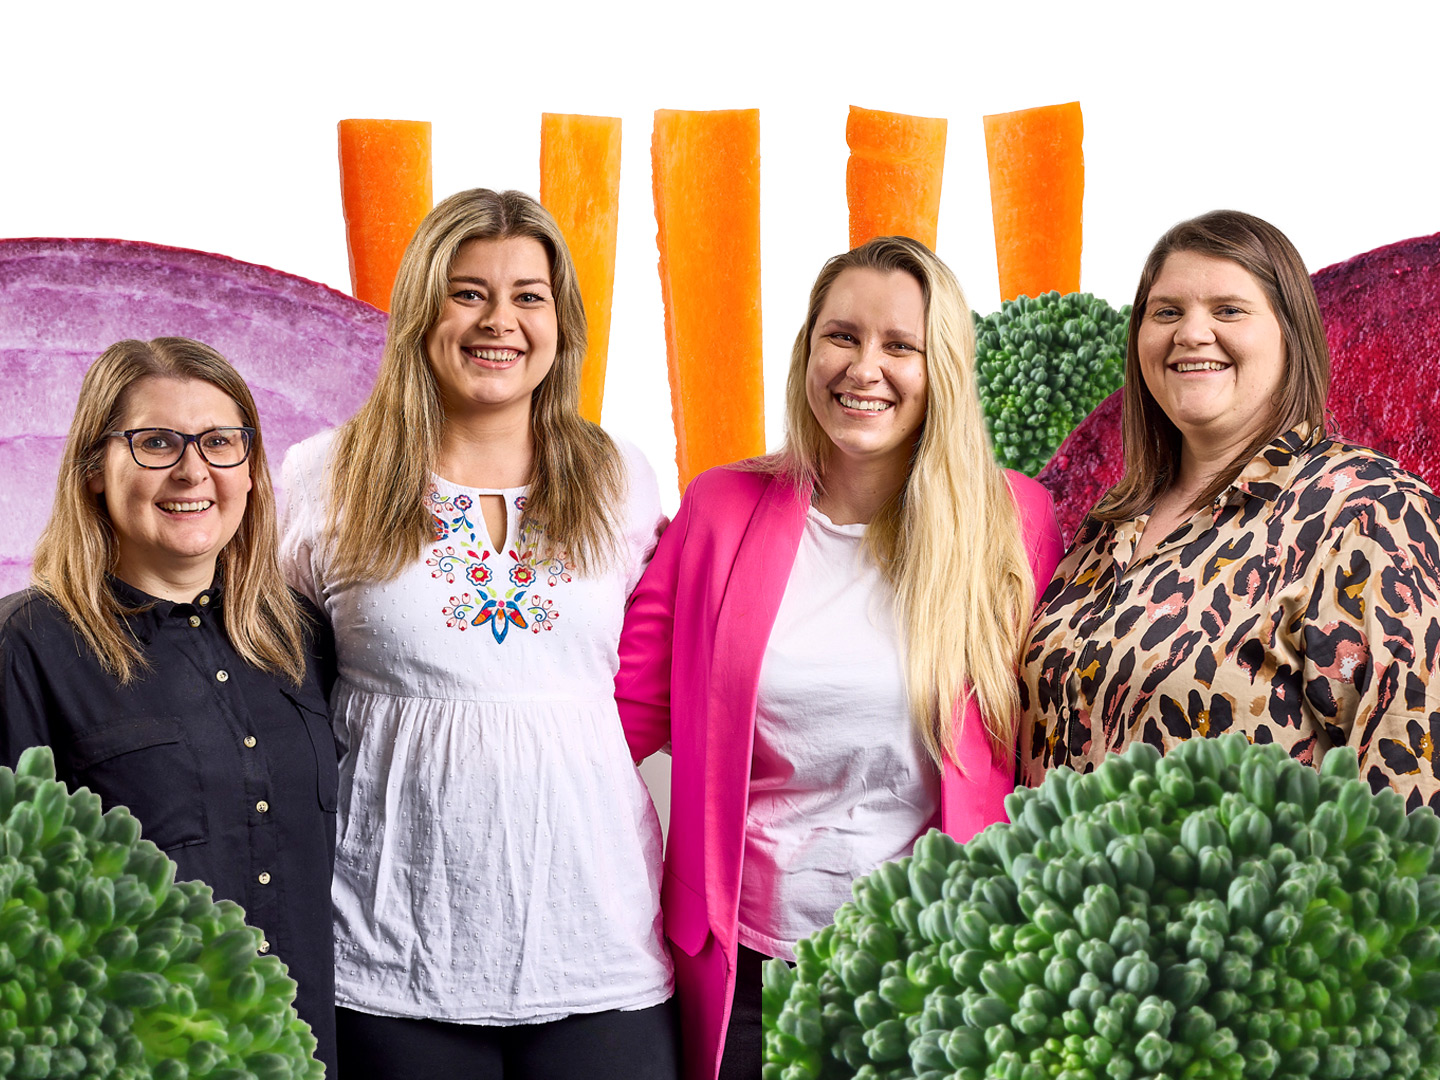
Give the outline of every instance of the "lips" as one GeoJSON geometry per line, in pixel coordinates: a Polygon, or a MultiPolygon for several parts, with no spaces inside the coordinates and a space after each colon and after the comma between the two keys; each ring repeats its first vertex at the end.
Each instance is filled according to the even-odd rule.
{"type": "Polygon", "coordinates": [[[155,504],[163,511],[170,513],[197,513],[210,509],[215,504],[210,500],[198,500],[196,501],[173,501],[159,502],[155,504]]]}
{"type": "Polygon", "coordinates": [[[471,359],[488,364],[509,364],[518,360],[522,354],[519,350],[511,348],[481,347],[468,347],[462,346],[462,352],[471,359]]]}

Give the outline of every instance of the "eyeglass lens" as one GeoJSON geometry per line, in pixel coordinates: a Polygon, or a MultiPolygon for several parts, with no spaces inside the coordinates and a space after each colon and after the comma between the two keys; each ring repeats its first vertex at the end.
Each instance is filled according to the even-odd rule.
{"type": "Polygon", "coordinates": [[[242,427],[214,428],[193,436],[167,429],[147,429],[134,432],[129,441],[138,463],[149,467],[162,467],[175,464],[183,455],[187,442],[194,441],[203,458],[214,466],[236,466],[247,458],[249,446],[248,433],[242,427]]]}

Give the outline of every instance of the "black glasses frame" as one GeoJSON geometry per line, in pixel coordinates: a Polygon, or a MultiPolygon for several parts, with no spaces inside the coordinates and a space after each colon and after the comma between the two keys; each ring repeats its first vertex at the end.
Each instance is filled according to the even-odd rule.
{"type": "Polygon", "coordinates": [[[248,459],[256,432],[256,428],[240,425],[225,425],[194,434],[190,434],[163,427],[147,427],[106,433],[108,438],[125,438],[132,457],[138,467],[154,470],[173,468],[183,457],[188,446],[193,444],[202,460],[213,468],[233,468],[245,463],[248,459]],[[133,441],[134,436],[142,432],[165,432],[182,439],[180,450],[172,462],[161,465],[149,465],[141,461],[136,453],[133,441]],[[213,462],[206,455],[200,439],[217,431],[240,431],[243,435],[245,453],[239,461],[230,463],[213,462]]]}

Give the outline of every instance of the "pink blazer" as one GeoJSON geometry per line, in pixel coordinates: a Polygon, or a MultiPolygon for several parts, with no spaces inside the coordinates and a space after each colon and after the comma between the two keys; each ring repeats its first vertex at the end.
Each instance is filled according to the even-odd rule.
{"type": "MultiPolygon", "coordinates": [[[[671,941],[681,1019],[686,1080],[714,1080],[718,1072],[735,980],[736,930],[758,681],[762,659],[802,534],[810,495],[768,475],[725,467],[708,471],[693,480],[630,603],[621,640],[617,699],[631,753],[638,762],[670,742],[673,762],[671,812],[661,899],[665,935],[671,941]]],[[[943,762],[941,828],[962,841],[1003,815],[1003,798],[1013,789],[1014,759],[992,755],[976,706],[967,708],[955,761],[943,762]]],[[[1052,503],[1044,487],[1019,473],[1008,474],[1039,591],[1047,584],[1063,549],[1052,503]]]]}

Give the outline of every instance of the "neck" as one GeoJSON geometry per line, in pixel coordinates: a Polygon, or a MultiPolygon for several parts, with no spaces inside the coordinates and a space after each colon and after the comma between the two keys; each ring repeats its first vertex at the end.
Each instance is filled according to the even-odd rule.
{"type": "Polygon", "coordinates": [[[879,511],[903,486],[907,478],[909,467],[908,457],[881,461],[857,461],[833,452],[823,471],[820,489],[813,503],[835,524],[869,523],[879,511]]]}
{"type": "Polygon", "coordinates": [[[170,566],[159,569],[136,565],[131,561],[126,561],[122,555],[114,576],[134,588],[151,596],[175,603],[190,603],[199,594],[214,584],[216,560],[212,558],[199,562],[194,565],[170,566]]]}
{"type": "Polygon", "coordinates": [[[485,488],[514,488],[530,482],[534,459],[533,435],[528,409],[500,415],[447,416],[443,425],[436,471],[446,479],[466,487],[485,488]]]}
{"type": "Polygon", "coordinates": [[[1178,474],[1171,484],[1171,489],[1188,493],[1191,498],[1199,495],[1218,476],[1230,466],[1236,455],[1244,448],[1244,443],[1238,442],[1230,444],[1209,444],[1182,436],[1178,474]]]}

